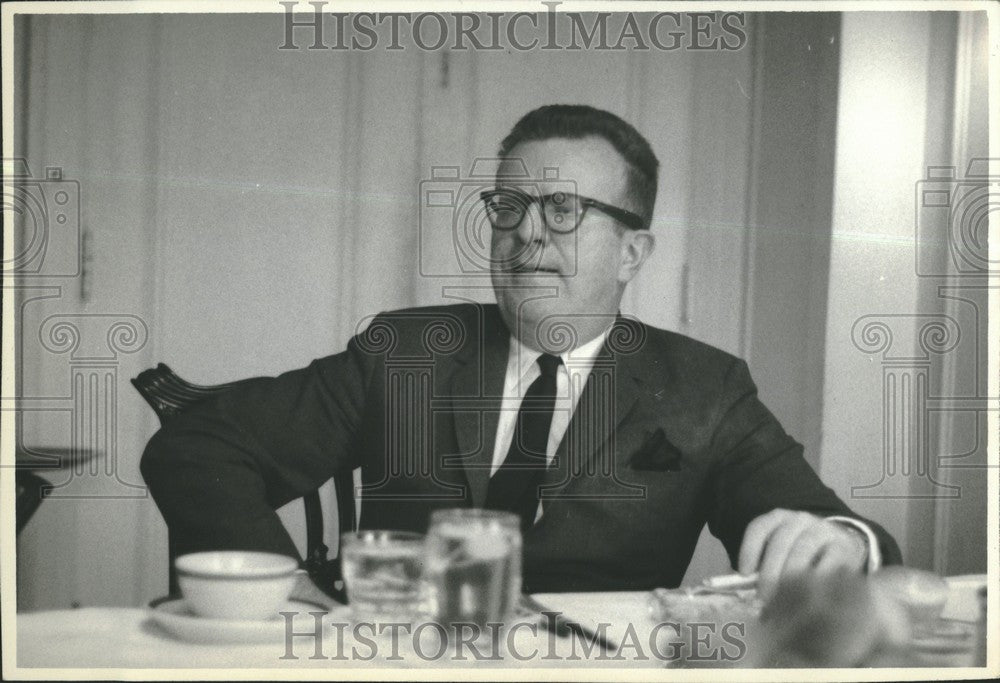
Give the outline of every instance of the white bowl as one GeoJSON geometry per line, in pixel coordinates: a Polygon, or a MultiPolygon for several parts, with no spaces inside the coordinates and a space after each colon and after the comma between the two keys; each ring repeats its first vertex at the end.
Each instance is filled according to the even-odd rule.
{"type": "Polygon", "coordinates": [[[197,615],[214,619],[247,620],[276,619],[280,608],[287,601],[296,581],[297,561],[291,557],[270,553],[243,551],[212,551],[183,555],[174,561],[180,588],[185,600],[197,615]]]}

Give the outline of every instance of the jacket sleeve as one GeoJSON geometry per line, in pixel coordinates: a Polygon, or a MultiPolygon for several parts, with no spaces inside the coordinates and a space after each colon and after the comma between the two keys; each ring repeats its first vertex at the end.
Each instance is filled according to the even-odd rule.
{"type": "Polygon", "coordinates": [[[869,525],[878,539],[883,564],[897,564],[903,560],[894,539],[879,525],[854,513],[832,490],[825,486],[803,456],[803,448],[785,432],[777,420],[758,398],[757,390],[744,361],[735,358],[724,383],[720,417],[712,442],[712,449],[717,455],[712,508],[709,518],[709,529],[723,542],[734,568],[738,561],[740,547],[746,527],[756,517],[777,508],[806,511],[821,516],[844,516],[860,520],[869,525]]]}
{"type": "Polygon", "coordinates": [[[312,362],[309,366],[274,377],[254,379],[208,402],[192,407],[158,431],[148,443],[141,461],[141,473],[165,519],[178,553],[215,549],[259,550],[298,556],[297,550],[274,509],[320,486],[335,473],[358,466],[356,443],[368,383],[371,377],[372,359],[362,352],[355,337],[344,352],[312,362]]]}

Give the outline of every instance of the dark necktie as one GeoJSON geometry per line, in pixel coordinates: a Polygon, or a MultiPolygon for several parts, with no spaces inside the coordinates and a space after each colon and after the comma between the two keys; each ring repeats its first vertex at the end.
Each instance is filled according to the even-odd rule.
{"type": "Polygon", "coordinates": [[[556,391],[556,372],[562,361],[560,357],[544,354],[537,359],[542,373],[529,387],[521,403],[510,448],[504,461],[490,480],[484,508],[510,511],[520,516],[522,531],[530,529],[534,522],[539,501],[538,492],[547,464],[547,447],[556,391]]]}

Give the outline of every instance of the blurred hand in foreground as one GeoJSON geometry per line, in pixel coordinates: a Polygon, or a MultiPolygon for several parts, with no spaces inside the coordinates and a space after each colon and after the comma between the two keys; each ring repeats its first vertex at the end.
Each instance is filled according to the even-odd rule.
{"type": "Polygon", "coordinates": [[[866,577],[845,569],[821,577],[815,574],[780,580],[772,600],[762,610],[758,627],[751,630],[754,639],[748,645],[749,665],[756,667],[871,667],[912,665],[913,658],[908,646],[909,632],[906,614],[900,607],[872,587],[866,577]]]}
{"type": "Polygon", "coordinates": [[[740,550],[738,570],[744,574],[759,572],[758,594],[765,602],[773,596],[779,581],[800,577],[825,578],[841,572],[860,573],[866,565],[868,553],[867,542],[863,535],[842,524],[824,519],[806,512],[776,509],[754,519],[747,527],[740,550]]]}

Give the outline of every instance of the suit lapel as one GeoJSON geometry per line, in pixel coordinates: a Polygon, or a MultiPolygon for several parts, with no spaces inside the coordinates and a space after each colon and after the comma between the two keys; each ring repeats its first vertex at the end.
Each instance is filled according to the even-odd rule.
{"type": "Polygon", "coordinates": [[[485,502],[491,468],[508,355],[509,335],[494,305],[481,308],[483,314],[479,322],[480,328],[458,359],[461,364],[454,373],[451,384],[451,397],[457,443],[459,447],[459,456],[446,459],[445,463],[453,467],[457,462],[463,467],[470,490],[472,504],[480,508],[485,502]]]}
{"type": "Polygon", "coordinates": [[[595,470],[591,465],[594,457],[613,436],[621,424],[631,412],[643,389],[642,378],[643,356],[641,344],[645,337],[639,323],[619,316],[595,362],[570,421],[565,434],[556,451],[556,457],[545,479],[546,487],[560,488],[571,480],[592,473],[609,473],[615,449],[608,449],[605,457],[610,460],[595,470]],[[628,347],[621,343],[622,338],[629,342],[628,347]]]}

